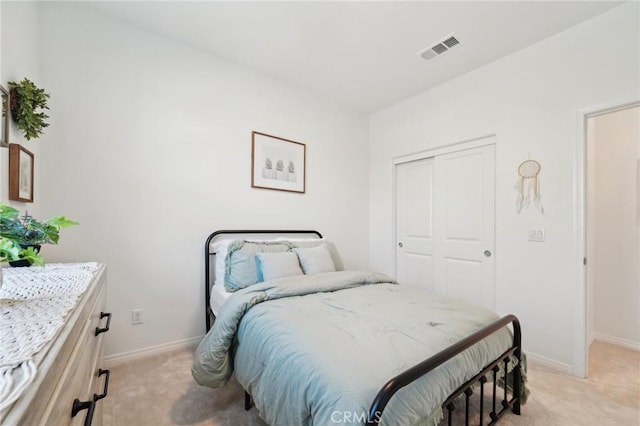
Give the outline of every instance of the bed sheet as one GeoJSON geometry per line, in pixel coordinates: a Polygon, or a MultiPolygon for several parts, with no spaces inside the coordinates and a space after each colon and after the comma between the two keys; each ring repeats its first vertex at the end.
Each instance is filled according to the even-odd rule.
{"type": "Polygon", "coordinates": [[[216,316],[218,315],[222,306],[226,301],[233,293],[228,292],[225,288],[223,282],[217,281],[211,289],[210,298],[210,305],[213,312],[216,316]]]}

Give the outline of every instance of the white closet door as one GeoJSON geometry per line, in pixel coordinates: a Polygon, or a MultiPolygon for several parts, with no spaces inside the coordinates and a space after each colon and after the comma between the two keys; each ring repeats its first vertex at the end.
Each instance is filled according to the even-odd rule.
{"type": "Polygon", "coordinates": [[[494,145],[487,145],[438,155],[396,165],[396,277],[400,283],[421,286],[441,294],[459,298],[494,309],[494,145]]]}
{"type": "Polygon", "coordinates": [[[435,157],[434,166],[434,238],[435,248],[434,264],[437,292],[495,309],[494,290],[494,145],[489,145],[446,154],[435,157]]]}
{"type": "Polygon", "coordinates": [[[425,287],[434,291],[433,266],[432,187],[433,165],[433,158],[429,158],[396,165],[396,185],[397,263],[397,278],[400,283],[425,287]]]}

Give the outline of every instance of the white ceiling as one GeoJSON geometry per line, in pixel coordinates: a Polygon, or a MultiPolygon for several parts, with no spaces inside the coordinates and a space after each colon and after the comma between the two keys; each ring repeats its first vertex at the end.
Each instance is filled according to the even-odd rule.
{"type": "Polygon", "coordinates": [[[308,89],[365,113],[376,111],[463,74],[553,35],[620,4],[612,1],[534,1],[462,2],[458,1],[402,2],[398,1],[376,2],[234,2],[195,1],[99,2],[82,3],[87,7],[211,53],[225,59],[308,89]],[[453,33],[463,45],[432,61],[426,62],[418,56],[417,52],[453,33]]]}

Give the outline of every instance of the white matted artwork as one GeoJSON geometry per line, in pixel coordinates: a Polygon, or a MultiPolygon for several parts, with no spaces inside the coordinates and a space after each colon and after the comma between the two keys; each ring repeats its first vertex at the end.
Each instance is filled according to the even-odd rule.
{"type": "Polygon", "coordinates": [[[252,131],[252,187],[302,193],[305,193],[306,159],[306,145],[302,143],[258,132],[252,131]]]}

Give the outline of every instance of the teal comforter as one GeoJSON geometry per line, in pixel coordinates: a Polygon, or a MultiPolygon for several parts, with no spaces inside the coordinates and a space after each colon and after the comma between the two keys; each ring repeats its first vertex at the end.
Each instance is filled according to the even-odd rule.
{"type": "MultiPolygon", "coordinates": [[[[250,393],[261,416],[269,425],[329,425],[362,424],[370,405],[380,388],[391,378],[497,319],[497,315],[484,308],[435,295],[419,288],[398,285],[387,276],[369,272],[341,271],[264,282],[236,292],[225,302],[212,328],[197,348],[191,374],[199,384],[212,387],[223,386],[235,370],[237,381],[250,393]]],[[[512,342],[510,330],[504,328],[396,393],[382,415],[382,423],[388,425],[436,424],[442,417],[440,406],[447,396],[510,346],[512,342]]]]}

